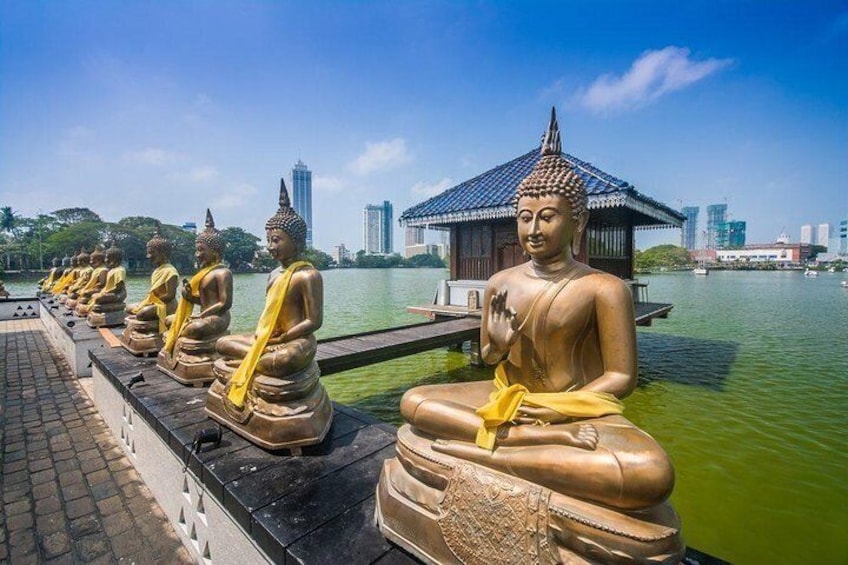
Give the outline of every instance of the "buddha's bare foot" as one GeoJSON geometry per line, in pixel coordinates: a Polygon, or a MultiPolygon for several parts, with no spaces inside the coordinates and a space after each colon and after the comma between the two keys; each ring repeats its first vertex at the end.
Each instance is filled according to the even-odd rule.
{"type": "Polygon", "coordinates": [[[512,425],[502,426],[498,431],[496,444],[505,447],[515,447],[535,445],[564,445],[592,451],[596,449],[598,441],[598,432],[594,425],[585,423],[573,423],[564,425],[512,425]]]}

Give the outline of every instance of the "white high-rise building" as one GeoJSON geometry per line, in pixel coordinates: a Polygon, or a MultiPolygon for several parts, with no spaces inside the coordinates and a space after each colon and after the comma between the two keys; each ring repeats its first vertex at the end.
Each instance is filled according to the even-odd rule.
{"type": "Polygon", "coordinates": [[[831,238],[833,229],[831,223],[822,223],[818,226],[816,239],[815,244],[828,248],[830,244],[829,240],[831,238]]]}
{"type": "Polygon", "coordinates": [[[801,229],[799,242],[803,244],[810,244],[815,243],[816,239],[816,231],[814,226],[810,224],[801,225],[801,229]]]}
{"type": "Polygon", "coordinates": [[[368,254],[391,254],[393,251],[393,209],[392,205],[389,201],[385,201],[380,205],[366,205],[363,218],[363,245],[364,251],[368,254]]]}
{"type": "Polygon", "coordinates": [[[291,172],[293,209],[305,220],[307,226],[306,243],[307,247],[311,248],[313,244],[312,219],[312,179],[311,172],[299,158],[291,172]]]}

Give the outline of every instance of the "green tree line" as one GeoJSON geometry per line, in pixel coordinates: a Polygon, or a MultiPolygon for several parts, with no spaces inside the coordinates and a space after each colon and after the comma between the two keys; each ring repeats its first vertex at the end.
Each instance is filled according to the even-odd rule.
{"type": "MultiPolygon", "coordinates": [[[[97,245],[108,246],[113,240],[123,251],[127,269],[131,271],[148,271],[150,267],[146,259],[146,243],[152,237],[159,220],[145,216],[130,216],[113,223],[104,221],[98,214],[85,207],[61,209],[32,218],[21,216],[8,206],[0,207],[0,270],[32,271],[49,269],[54,257],[72,256],[84,249],[90,252],[97,245]]],[[[261,238],[238,227],[226,227],[220,231],[227,244],[223,259],[233,271],[240,272],[256,270],[269,271],[278,265],[261,245],[261,238]]],[[[445,267],[444,261],[432,255],[419,255],[405,260],[398,254],[386,256],[367,255],[361,250],[353,260],[337,266],[365,268],[409,267],[445,267]]],[[[173,243],[172,263],[182,272],[191,272],[194,268],[195,235],[175,225],[161,223],[162,234],[173,243]]],[[[319,269],[337,267],[331,256],[317,249],[307,249],[303,255],[319,269]]]]}

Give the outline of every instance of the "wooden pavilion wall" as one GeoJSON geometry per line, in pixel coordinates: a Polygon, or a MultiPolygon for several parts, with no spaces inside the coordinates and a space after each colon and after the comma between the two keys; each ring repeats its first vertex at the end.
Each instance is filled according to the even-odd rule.
{"type": "MultiPolygon", "coordinates": [[[[451,249],[450,262],[451,280],[487,280],[496,272],[519,264],[528,260],[519,243],[514,218],[504,220],[472,222],[450,226],[450,241],[451,249]]],[[[633,260],[634,228],[631,215],[611,221],[602,215],[591,217],[578,259],[593,267],[626,279],[633,278],[633,260]]]]}

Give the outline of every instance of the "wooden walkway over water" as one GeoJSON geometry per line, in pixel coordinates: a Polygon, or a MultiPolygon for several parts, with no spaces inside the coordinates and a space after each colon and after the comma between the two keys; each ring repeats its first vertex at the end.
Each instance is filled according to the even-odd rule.
{"type": "MultiPolygon", "coordinates": [[[[467,314],[462,317],[438,317],[435,321],[321,340],[318,345],[316,358],[323,376],[376,363],[467,341],[478,341],[481,321],[479,315],[467,314]]],[[[641,326],[650,326],[653,318],[666,318],[673,307],[671,304],[640,302],[635,304],[636,325],[641,326]]]]}

